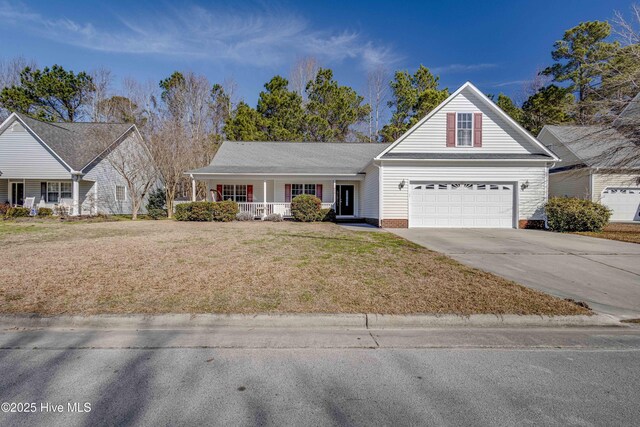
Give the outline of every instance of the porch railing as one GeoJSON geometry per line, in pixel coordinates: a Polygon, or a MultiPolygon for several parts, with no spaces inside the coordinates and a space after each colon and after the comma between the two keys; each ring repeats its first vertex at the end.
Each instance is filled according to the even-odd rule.
{"type": "MultiPolygon", "coordinates": [[[[250,203],[246,202],[244,203],[238,203],[239,208],[239,212],[249,212],[255,217],[263,217],[274,213],[282,215],[282,217],[291,217],[291,203],[287,202],[252,202],[250,203]]],[[[329,209],[333,207],[333,203],[322,203],[322,209],[329,209]]]]}

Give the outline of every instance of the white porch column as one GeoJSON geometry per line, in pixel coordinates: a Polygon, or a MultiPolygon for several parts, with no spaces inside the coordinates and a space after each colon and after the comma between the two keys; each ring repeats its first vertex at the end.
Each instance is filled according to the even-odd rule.
{"type": "Polygon", "coordinates": [[[263,218],[266,217],[267,213],[267,181],[265,178],[263,181],[263,200],[264,204],[263,209],[263,218]]]}
{"type": "Polygon", "coordinates": [[[71,215],[76,216],[80,215],[80,194],[79,196],[80,190],[80,175],[74,174],[72,177],[72,211],[71,215]]]}
{"type": "Polygon", "coordinates": [[[336,181],[334,178],[333,183],[333,208],[337,213],[336,200],[336,181]]]}
{"type": "Polygon", "coordinates": [[[192,194],[192,202],[195,202],[196,200],[196,181],[192,175],[191,176],[192,194]]]}

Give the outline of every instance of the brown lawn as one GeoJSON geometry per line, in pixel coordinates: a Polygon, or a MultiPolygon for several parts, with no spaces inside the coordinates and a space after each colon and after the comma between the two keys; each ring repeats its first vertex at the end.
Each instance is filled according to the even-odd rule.
{"type": "Polygon", "coordinates": [[[445,256],[428,250],[388,233],[354,232],[329,223],[311,224],[291,223],[182,223],[170,221],[128,221],[93,223],[63,223],[53,220],[41,222],[0,222],[0,239],[3,255],[0,267],[0,313],[76,314],[119,313],[249,313],[275,312],[306,313],[449,313],[585,314],[590,312],[576,305],[518,285],[488,273],[464,266],[445,256]]]}
{"type": "Polygon", "coordinates": [[[622,223],[612,223],[607,225],[603,231],[598,233],[594,232],[581,232],[575,234],[579,234],[588,236],[621,241],[635,243],[640,243],[640,224],[622,223]]]}

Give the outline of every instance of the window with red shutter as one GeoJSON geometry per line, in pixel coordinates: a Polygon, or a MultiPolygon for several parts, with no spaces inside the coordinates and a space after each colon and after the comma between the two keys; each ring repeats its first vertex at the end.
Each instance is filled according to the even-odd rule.
{"type": "Polygon", "coordinates": [[[446,147],[455,147],[456,145],[455,138],[456,140],[456,112],[447,113],[446,126],[446,147]]]}

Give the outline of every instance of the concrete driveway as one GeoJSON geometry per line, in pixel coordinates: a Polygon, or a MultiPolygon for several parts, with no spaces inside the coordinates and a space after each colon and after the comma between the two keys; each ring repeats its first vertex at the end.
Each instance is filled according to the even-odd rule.
{"type": "Polygon", "coordinates": [[[604,313],[627,317],[640,317],[640,245],[568,234],[562,234],[536,230],[494,229],[388,229],[394,233],[429,249],[443,253],[465,264],[491,272],[519,283],[558,296],[587,302],[594,310],[604,313]]]}

